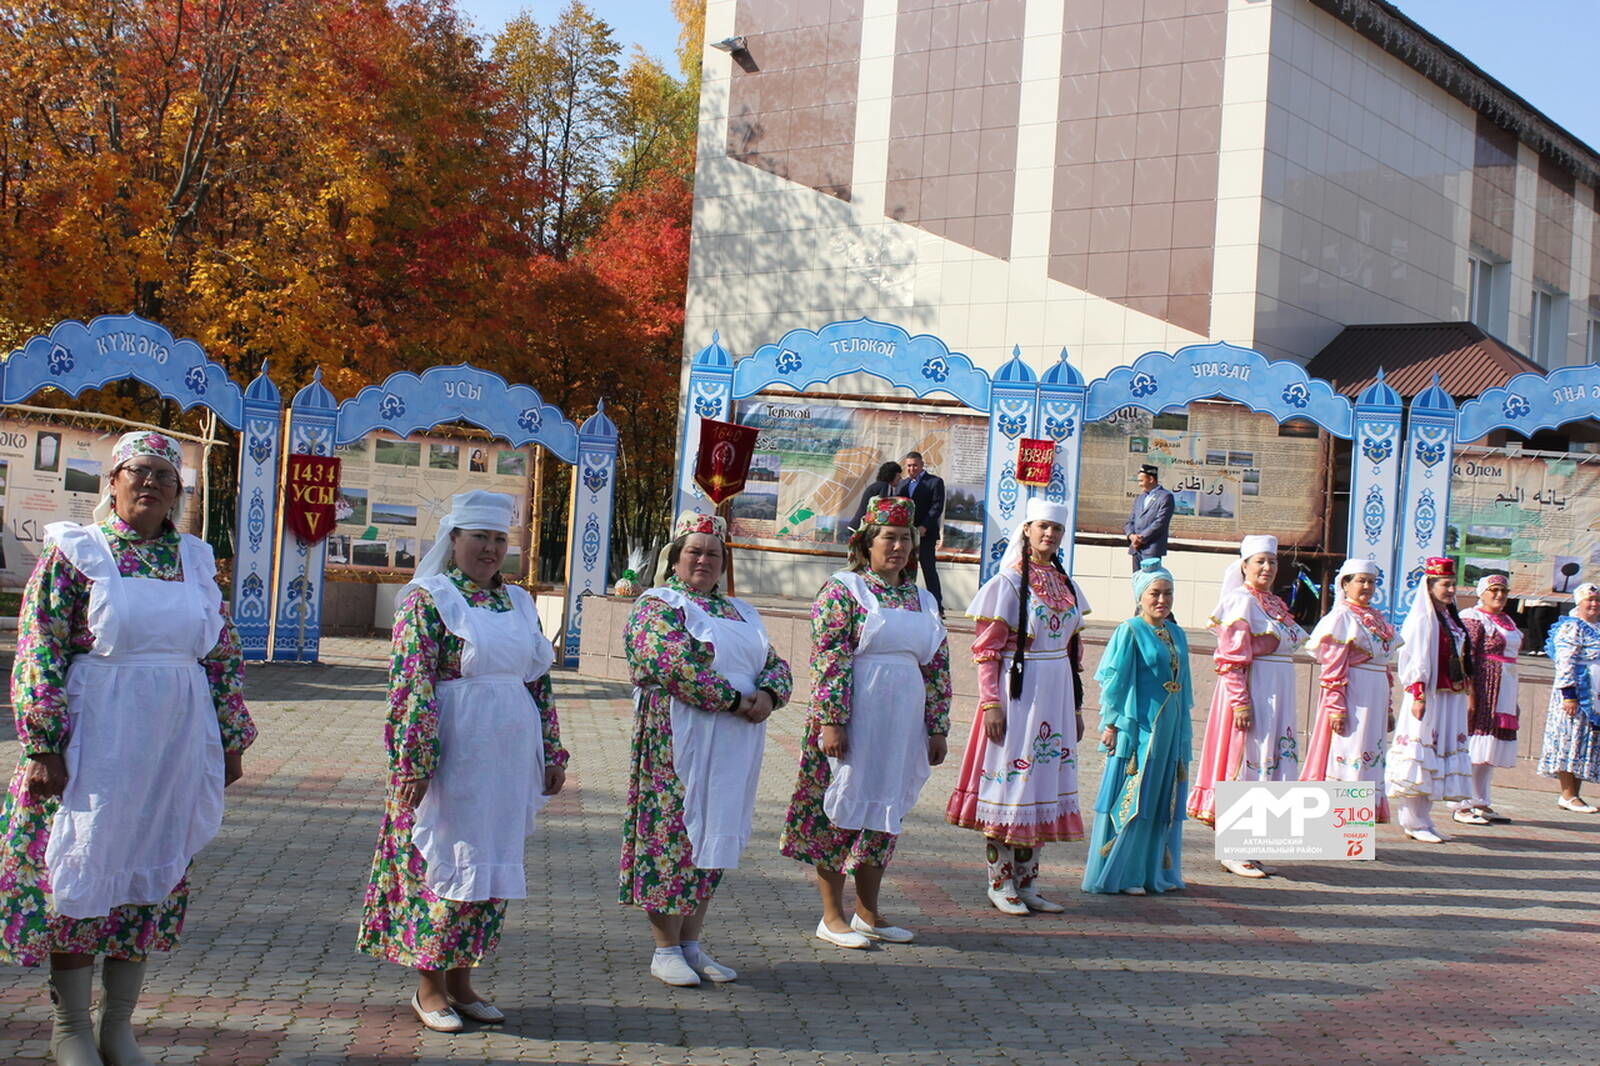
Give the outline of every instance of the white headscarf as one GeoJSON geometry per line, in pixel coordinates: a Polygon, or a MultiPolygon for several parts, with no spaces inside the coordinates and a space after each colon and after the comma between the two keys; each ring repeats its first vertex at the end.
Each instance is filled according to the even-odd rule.
{"type": "Polygon", "coordinates": [[[999,571],[1003,572],[1020,565],[1022,554],[1027,542],[1024,527],[1032,521],[1046,521],[1058,524],[1070,535],[1071,516],[1069,507],[1065,504],[1051,502],[1041,497],[1031,497],[1026,502],[1023,518],[1013,529],[999,564],[999,571]]]}
{"type": "Polygon", "coordinates": [[[439,524],[434,543],[417,565],[412,578],[405,589],[418,585],[427,578],[443,573],[451,560],[453,549],[450,535],[455,530],[484,530],[509,533],[516,514],[516,502],[510,495],[480,490],[476,490],[452,496],[452,510],[439,524]]]}
{"type": "Polygon", "coordinates": [[[1241,541],[1240,548],[1239,561],[1230,564],[1224,573],[1218,607],[1213,613],[1214,617],[1221,618],[1222,603],[1235,591],[1243,587],[1244,583],[1242,563],[1253,555],[1263,553],[1277,555],[1278,543],[1276,536],[1261,534],[1247,536],[1241,541]]]}
{"type": "Polygon", "coordinates": [[[103,522],[113,514],[113,495],[110,488],[111,478],[130,460],[141,455],[149,455],[167,462],[179,477],[177,492],[168,518],[175,526],[182,515],[184,488],[182,481],[182,454],[180,445],[171,437],[158,431],[141,430],[127,433],[121,436],[113,447],[110,467],[106,473],[106,489],[92,513],[96,522],[103,522]]]}

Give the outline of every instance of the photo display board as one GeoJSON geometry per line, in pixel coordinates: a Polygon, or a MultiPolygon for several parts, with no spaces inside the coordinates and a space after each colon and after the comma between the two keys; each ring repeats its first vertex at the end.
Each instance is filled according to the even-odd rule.
{"type": "Polygon", "coordinates": [[[1084,425],[1077,531],[1121,536],[1138,488],[1137,473],[1146,462],[1161,468],[1160,483],[1174,493],[1175,505],[1169,536],[1179,539],[1236,543],[1247,534],[1273,533],[1283,547],[1318,547],[1322,538],[1329,441],[1312,423],[1293,421],[1280,426],[1274,418],[1231,403],[1198,402],[1181,411],[1154,415],[1139,408],[1125,408],[1110,419],[1084,425]]]}
{"type": "MultiPolygon", "coordinates": [[[[0,582],[11,589],[24,586],[43,548],[46,527],[55,521],[93,522],[93,511],[104,492],[112,448],[127,428],[89,429],[0,416],[0,562],[0,582]]],[[[182,479],[184,503],[178,529],[198,535],[202,527],[196,490],[202,453],[200,444],[175,438],[183,457],[182,479]]]]}
{"type": "Polygon", "coordinates": [[[1470,589],[1485,573],[1507,573],[1512,596],[1526,598],[1567,598],[1577,586],[1600,578],[1600,457],[1541,454],[1510,454],[1504,450],[1459,450],[1453,457],[1451,500],[1446,535],[1446,552],[1457,559],[1461,586],[1470,589]]]}
{"type": "Polygon", "coordinates": [[[375,567],[410,571],[433,544],[439,523],[450,512],[452,495],[474,489],[504,493],[516,500],[516,517],[502,573],[513,578],[523,577],[527,555],[529,480],[534,461],[534,447],[513,448],[500,441],[420,435],[403,439],[378,431],[352,444],[337,447],[335,453],[341,461],[340,489],[335,502],[335,532],[328,538],[327,563],[332,570],[375,567]]]}
{"type": "Polygon", "coordinates": [[[849,539],[849,528],[864,493],[884,461],[898,461],[909,451],[921,452],[928,470],[944,480],[946,496],[941,550],[976,557],[981,547],[988,416],[960,408],[835,399],[813,403],[802,396],[758,396],[739,402],[735,421],[760,433],[745,488],[731,503],[730,537],[736,542],[763,546],[839,550],[849,539]]]}

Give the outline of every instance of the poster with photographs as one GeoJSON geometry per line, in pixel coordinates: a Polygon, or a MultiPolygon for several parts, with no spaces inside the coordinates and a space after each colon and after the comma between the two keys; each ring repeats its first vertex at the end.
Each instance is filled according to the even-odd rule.
{"type": "Polygon", "coordinates": [[[1551,453],[1509,453],[1505,451],[1472,449],[1458,452],[1453,457],[1451,497],[1446,534],[1446,552],[1457,559],[1461,585],[1469,588],[1488,573],[1503,573],[1509,577],[1512,597],[1562,599],[1580,584],[1600,580],[1600,456],[1551,453]]]}
{"type": "Polygon", "coordinates": [[[529,475],[533,468],[532,448],[513,449],[502,442],[433,436],[414,436],[402,440],[380,431],[335,451],[341,461],[341,482],[335,502],[335,533],[329,540],[327,559],[329,567],[379,568],[411,571],[433,543],[439,521],[449,512],[453,494],[477,489],[505,493],[517,501],[517,516],[502,572],[517,579],[524,575],[528,516],[529,475]]]}
{"type": "Polygon", "coordinates": [[[1169,534],[1176,539],[1233,542],[1250,533],[1272,531],[1284,546],[1315,547],[1321,537],[1329,451],[1326,438],[1310,423],[1291,422],[1281,426],[1272,418],[1229,403],[1199,402],[1182,411],[1154,415],[1137,408],[1122,409],[1111,419],[1084,426],[1078,523],[1081,531],[1121,536],[1134,499],[1138,494],[1137,473],[1144,463],[1160,468],[1160,483],[1174,493],[1174,515],[1169,534]]]}
{"type": "Polygon", "coordinates": [[[739,404],[736,422],[756,428],[759,435],[745,489],[731,503],[730,535],[735,541],[777,547],[840,548],[846,541],[864,490],[875,480],[879,465],[913,450],[923,453],[928,470],[945,480],[946,500],[941,551],[976,556],[981,547],[987,434],[987,417],[961,408],[846,400],[808,402],[802,397],[757,396],[739,404]]]}
{"type": "MultiPolygon", "coordinates": [[[[57,521],[89,522],[103,492],[112,448],[125,429],[120,427],[99,431],[0,416],[0,584],[13,589],[24,585],[43,547],[46,526],[57,521]]],[[[184,462],[182,477],[184,504],[178,525],[181,531],[199,534],[200,528],[196,473],[202,452],[198,444],[179,440],[184,462]]]]}

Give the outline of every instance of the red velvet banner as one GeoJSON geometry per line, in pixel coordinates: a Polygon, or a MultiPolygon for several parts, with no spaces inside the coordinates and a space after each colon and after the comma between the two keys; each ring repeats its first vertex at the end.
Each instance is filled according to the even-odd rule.
{"type": "Polygon", "coordinates": [[[1056,446],[1054,440],[1022,438],[1019,443],[1016,479],[1021,483],[1036,486],[1045,486],[1050,483],[1054,464],[1056,446]]]}
{"type": "Polygon", "coordinates": [[[695,473],[696,482],[716,505],[743,491],[758,435],[756,428],[702,418],[700,425],[700,442],[695,473]]]}
{"type": "Polygon", "coordinates": [[[289,456],[284,496],[286,524],[295,534],[308,544],[314,544],[332,533],[335,519],[334,506],[338,491],[340,470],[340,459],[319,456],[295,454],[289,456]]]}

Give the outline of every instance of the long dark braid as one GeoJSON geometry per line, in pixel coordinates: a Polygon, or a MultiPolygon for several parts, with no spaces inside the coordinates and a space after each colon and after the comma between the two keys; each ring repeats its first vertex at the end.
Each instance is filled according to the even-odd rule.
{"type": "MultiPolygon", "coordinates": [[[[1016,647],[1009,675],[1009,692],[1012,699],[1020,698],[1025,672],[1025,646],[1031,596],[1030,573],[1032,548],[1025,540],[1022,554],[1021,585],[1016,625],[1016,647]]],[[[1050,565],[1065,577],[1066,573],[1056,556],[1051,556],[1050,565]]]]}

